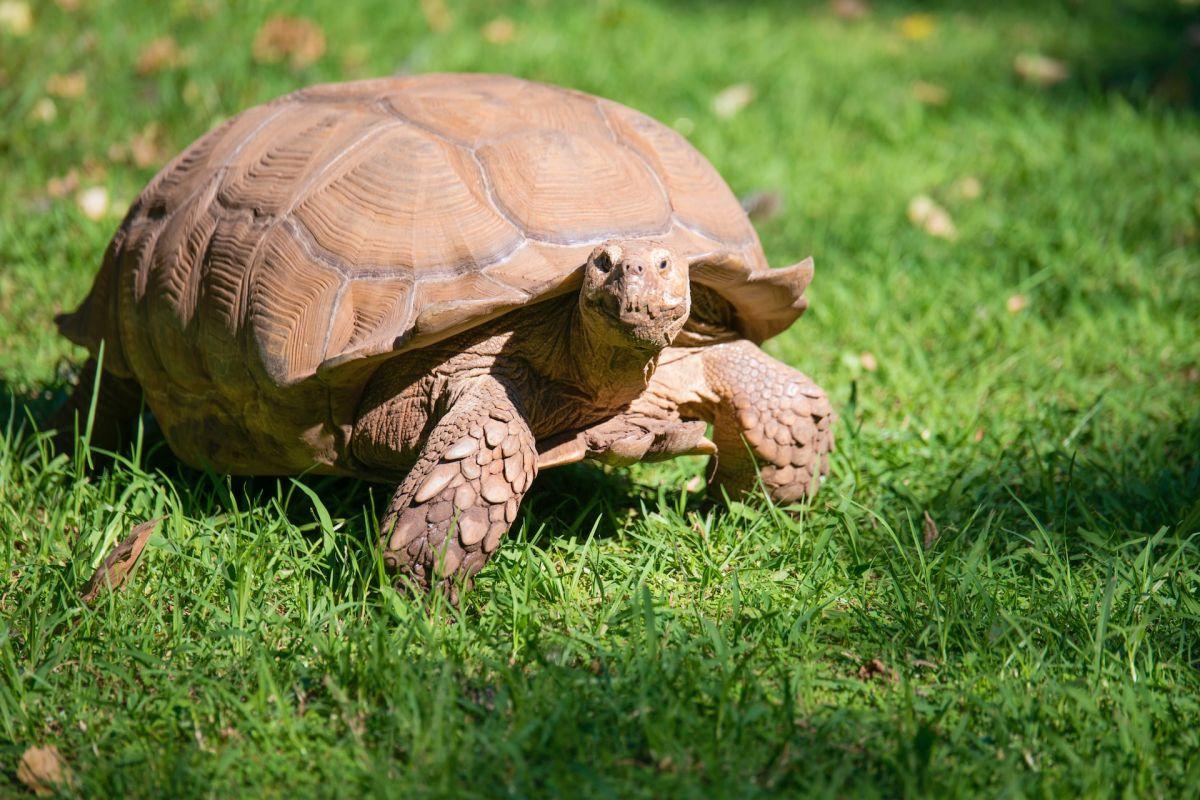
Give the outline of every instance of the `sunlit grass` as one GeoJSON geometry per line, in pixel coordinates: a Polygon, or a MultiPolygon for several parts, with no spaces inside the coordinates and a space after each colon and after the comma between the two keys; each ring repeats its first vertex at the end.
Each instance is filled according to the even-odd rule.
{"type": "Polygon", "coordinates": [[[326,53],[308,67],[256,63],[251,44],[269,9],[253,4],[32,4],[33,28],[23,38],[0,32],[0,387],[14,399],[0,410],[0,791],[20,792],[15,765],[27,746],[56,743],[84,796],[445,795],[691,796],[964,794],[1182,796],[1200,780],[1200,457],[1200,263],[1200,126],[1193,110],[1154,99],[1180,45],[1186,4],[936,4],[919,26],[901,22],[918,8],[879,0],[863,20],[841,21],[823,4],[692,2],[515,5],[447,1],[448,20],[388,3],[287,5],[324,30],[326,53]],[[833,474],[813,506],[788,512],[760,503],[720,510],[682,488],[702,467],[687,461],[614,472],[576,465],[541,476],[508,540],[460,609],[423,609],[390,590],[373,540],[385,487],[325,479],[230,479],[181,467],[149,426],[140,446],[90,478],[81,462],[55,456],[27,422],[55,401],[80,354],[53,332],[52,315],[79,302],[123,209],[162,161],[226,115],[307,83],[417,70],[496,70],[579,87],[623,101],[687,132],[739,192],[780,191],[783,213],[758,225],[774,263],[816,257],[811,312],[767,348],[824,384],[841,413],[833,474]],[[138,521],[164,516],[127,588],[88,609],[77,593],[106,552],[138,521]],[[1072,77],[1056,87],[1029,86],[1012,73],[1013,58],[1027,51],[1064,59],[1072,77]],[[929,195],[954,219],[956,239],[933,238],[905,216],[915,195],[929,195]],[[143,76],[134,67],[149,41],[171,32],[181,61],[143,76]],[[728,120],[713,114],[712,96],[737,82],[753,85],[756,99],[728,120]],[[112,210],[95,221],[80,210],[78,192],[103,186],[112,210]],[[49,94],[50,76],[79,72],[87,83],[79,98],[49,94]],[[513,41],[490,43],[481,29],[500,15],[514,21],[513,41]],[[136,137],[151,136],[162,158],[138,167],[130,148],[136,137]],[[945,89],[944,105],[923,103],[913,92],[917,80],[945,89]]]}

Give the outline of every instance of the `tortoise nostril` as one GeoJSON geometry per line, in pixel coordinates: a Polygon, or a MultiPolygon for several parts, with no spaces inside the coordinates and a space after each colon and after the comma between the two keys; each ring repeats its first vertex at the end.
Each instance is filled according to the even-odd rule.
{"type": "Polygon", "coordinates": [[[643,271],[643,265],[639,262],[625,263],[625,271],[633,275],[640,275],[643,271]]]}

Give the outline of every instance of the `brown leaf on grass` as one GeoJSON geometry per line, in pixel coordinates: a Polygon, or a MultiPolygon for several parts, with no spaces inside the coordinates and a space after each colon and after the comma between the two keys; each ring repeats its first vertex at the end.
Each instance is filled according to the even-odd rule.
{"type": "Polygon", "coordinates": [[[936,29],[936,20],[933,15],[926,13],[914,13],[901,18],[898,24],[899,33],[906,39],[914,41],[924,40],[932,36],[936,29]]]}
{"type": "Polygon", "coordinates": [[[869,4],[864,0],[830,0],[829,7],[833,14],[841,19],[849,21],[854,21],[862,19],[869,15],[871,10],[869,4]]]}
{"type": "Polygon", "coordinates": [[[57,117],[57,106],[51,98],[47,97],[43,97],[36,102],[30,112],[30,118],[39,122],[46,124],[53,122],[57,117]]]}
{"type": "Polygon", "coordinates": [[[79,187],[80,181],[79,175],[77,169],[71,169],[64,175],[52,178],[48,180],[46,187],[47,194],[51,197],[56,199],[60,199],[72,193],[79,187]]]}
{"type": "Polygon", "coordinates": [[[47,797],[57,794],[74,784],[74,777],[70,768],[63,759],[56,746],[52,744],[45,747],[31,747],[25,750],[18,765],[17,772],[17,779],[39,797],[47,797]]]}
{"type": "Polygon", "coordinates": [[[87,77],[82,71],[52,75],[46,82],[46,90],[48,94],[62,98],[73,99],[81,96],[87,91],[87,77]]]}
{"type": "Polygon", "coordinates": [[[730,118],[736,115],[755,99],[756,93],[754,86],[748,83],[738,83],[724,89],[713,98],[712,105],[714,113],[720,118],[730,118]]]}
{"type": "Polygon", "coordinates": [[[927,195],[918,195],[911,200],[908,206],[907,212],[909,220],[916,226],[921,228],[929,235],[948,240],[956,239],[957,233],[956,228],[948,212],[927,195]]]}
{"type": "Polygon", "coordinates": [[[782,194],[775,190],[757,190],[748,193],[741,198],[741,205],[751,219],[755,221],[765,221],[776,218],[782,210],[783,202],[782,194]]]}
{"type": "Polygon", "coordinates": [[[0,3],[0,29],[5,30],[15,36],[26,36],[33,28],[33,15],[28,3],[11,0],[6,0],[0,3]]]}
{"type": "Polygon", "coordinates": [[[166,160],[167,155],[162,127],[157,123],[152,122],[132,137],[129,143],[129,153],[136,166],[143,168],[159,164],[166,160]]]}
{"type": "Polygon", "coordinates": [[[960,198],[967,200],[974,200],[979,198],[982,193],[982,185],[978,178],[971,176],[966,176],[954,182],[951,187],[951,191],[960,198]]]}
{"type": "Polygon", "coordinates": [[[858,673],[859,680],[867,681],[878,679],[891,683],[897,683],[898,677],[894,671],[878,658],[874,658],[860,666],[858,673]]]}
{"type": "Polygon", "coordinates": [[[148,539],[155,531],[164,517],[159,517],[137,524],[126,539],[117,545],[95,572],[81,592],[81,599],[90,606],[105,590],[116,590],[126,581],[136,566],[148,539]]]}
{"type": "Polygon", "coordinates": [[[876,372],[878,368],[878,363],[876,358],[870,351],[863,351],[859,356],[859,362],[862,368],[868,372],[876,372]]]}
{"type": "Polygon", "coordinates": [[[445,32],[453,26],[453,16],[443,0],[420,0],[420,7],[423,15],[430,29],[435,32],[445,32]]]}
{"type": "Polygon", "coordinates": [[[929,550],[938,538],[940,534],[938,526],[926,509],[923,519],[923,548],[929,550]]]}
{"type": "Polygon", "coordinates": [[[135,68],[139,75],[146,76],[168,69],[172,69],[181,66],[185,61],[185,56],[174,37],[169,35],[156,38],[147,43],[140,52],[135,68]]]}
{"type": "Polygon", "coordinates": [[[1009,297],[1006,302],[1006,310],[1011,314],[1018,314],[1028,306],[1028,299],[1024,294],[1017,293],[1009,297]]]}
{"type": "Polygon", "coordinates": [[[923,81],[917,81],[912,84],[911,89],[912,97],[924,105],[935,106],[944,106],[949,100],[950,94],[947,89],[939,85],[923,81]]]}
{"type": "Polygon", "coordinates": [[[300,69],[315,63],[325,52],[326,42],[323,31],[316,23],[304,18],[277,15],[268,19],[256,34],[252,47],[253,58],[260,63],[279,63],[286,60],[293,68],[300,69]]]}
{"type": "Polygon", "coordinates": [[[76,203],[78,207],[87,218],[94,221],[98,221],[104,218],[108,211],[110,206],[109,196],[106,188],[101,186],[92,186],[78,192],[76,196],[76,203]]]}
{"type": "Polygon", "coordinates": [[[1041,87],[1047,87],[1059,84],[1066,80],[1070,73],[1067,64],[1063,61],[1034,53],[1023,53],[1014,58],[1013,69],[1020,78],[1026,82],[1041,87]]]}
{"type": "Polygon", "coordinates": [[[491,44],[500,45],[510,43],[516,38],[517,30],[515,23],[507,17],[497,17],[486,24],[483,29],[483,38],[491,44]]]}

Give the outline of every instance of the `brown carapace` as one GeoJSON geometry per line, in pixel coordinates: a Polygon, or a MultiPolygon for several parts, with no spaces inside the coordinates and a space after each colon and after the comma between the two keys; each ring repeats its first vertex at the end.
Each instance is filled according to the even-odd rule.
{"type": "Polygon", "coordinates": [[[93,352],[83,381],[59,421],[87,406],[101,342],[105,354],[94,433],[97,444],[114,445],[145,397],[174,453],[192,465],[235,474],[327,473],[388,482],[398,487],[380,524],[388,565],[417,587],[455,592],[494,554],[539,470],[590,457],[613,465],[691,454],[711,455],[710,479],[717,490],[737,495],[762,487],[779,502],[815,492],[832,446],[831,409],[823,392],[805,376],[762,353],[757,344],[787,328],[803,311],[812,262],[770,270],[753,228],[729,189],[707,160],[674,131],[622,105],[583,93],[498,75],[437,74],[312,87],[245,111],[198,140],[162,170],[137,199],[111,242],[92,290],[77,311],[59,319],[63,334],[93,352]]]}

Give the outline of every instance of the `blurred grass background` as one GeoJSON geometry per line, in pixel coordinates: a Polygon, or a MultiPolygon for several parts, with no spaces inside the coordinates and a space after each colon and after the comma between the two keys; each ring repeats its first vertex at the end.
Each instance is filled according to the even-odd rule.
{"type": "Polygon", "coordinates": [[[613,0],[592,3],[416,2],[1,1],[0,33],[0,410],[7,410],[0,471],[0,792],[23,792],[17,766],[27,747],[54,744],[69,775],[58,789],[86,796],[458,795],[703,796],[948,794],[1184,796],[1200,782],[1200,551],[1200,119],[1200,11],[1190,0],[968,3],[613,0]],[[218,121],[248,106],[314,82],[433,70],[502,71],[599,93],[651,114],[690,137],[741,196],[760,199],[759,232],[774,264],[816,257],[811,312],[767,348],[822,382],[842,413],[834,472],[818,501],[795,517],[758,505],[717,513],[681,488],[702,467],[687,461],[617,473],[583,466],[546,473],[528,501],[510,542],[482,575],[457,624],[432,623],[385,587],[372,544],[378,490],[342,481],[276,481],[233,481],[180,467],[152,436],[130,459],[96,478],[48,452],[25,421],[54,403],[81,354],[54,333],[51,317],[81,299],[123,210],[163,162],[218,121]],[[165,515],[130,589],[89,610],[75,594],[104,553],[138,520],[165,515]]]}

